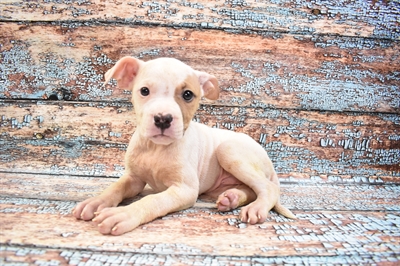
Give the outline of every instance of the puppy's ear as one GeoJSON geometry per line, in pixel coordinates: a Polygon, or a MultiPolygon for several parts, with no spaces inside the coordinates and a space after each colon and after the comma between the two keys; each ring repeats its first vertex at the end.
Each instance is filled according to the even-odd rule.
{"type": "Polygon", "coordinates": [[[142,63],[145,63],[138,59],[132,57],[126,56],[121,59],[109,70],[105,74],[105,81],[104,85],[106,85],[111,78],[116,79],[118,83],[118,87],[122,89],[131,89],[132,85],[142,63]]]}
{"type": "Polygon", "coordinates": [[[219,95],[219,87],[218,82],[215,76],[200,71],[196,71],[196,75],[197,75],[199,79],[200,85],[204,94],[204,95],[207,99],[214,100],[218,99],[219,95]]]}

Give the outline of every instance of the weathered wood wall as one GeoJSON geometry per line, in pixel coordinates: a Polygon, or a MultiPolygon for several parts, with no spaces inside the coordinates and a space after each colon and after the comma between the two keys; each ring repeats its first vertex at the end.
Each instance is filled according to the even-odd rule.
{"type": "MultiPolygon", "coordinates": [[[[146,60],[164,56],[178,58],[198,70],[206,71],[218,77],[222,90],[220,99],[214,102],[204,101],[195,119],[209,125],[248,133],[263,145],[272,158],[283,184],[283,201],[304,219],[296,227],[309,229],[301,233],[297,231],[296,240],[308,238],[299,244],[290,238],[297,229],[287,228],[275,221],[275,236],[268,236],[273,243],[268,247],[259,246],[244,251],[238,246],[252,244],[243,237],[233,241],[232,246],[223,248],[218,238],[227,233],[239,233],[224,227],[209,242],[221,246],[221,250],[205,248],[199,253],[185,251],[164,243],[167,249],[159,254],[168,254],[168,247],[187,256],[188,261],[196,261],[195,254],[215,256],[238,255],[251,256],[261,251],[261,262],[289,244],[288,261],[293,263],[304,255],[336,258],[338,262],[347,263],[340,255],[359,252],[352,263],[375,262],[364,258],[369,254],[376,258],[399,261],[399,246],[400,118],[400,4],[398,0],[314,1],[280,0],[252,1],[237,0],[188,2],[184,1],[39,0],[35,1],[6,0],[0,2],[0,173],[2,185],[2,214],[8,213],[1,243],[34,245],[42,233],[40,226],[29,229],[34,240],[27,239],[28,234],[17,235],[19,230],[30,226],[26,223],[13,226],[21,215],[38,225],[49,218],[49,226],[60,218],[60,210],[37,217],[29,212],[40,213],[36,205],[48,204],[47,200],[64,201],[67,210],[76,201],[96,193],[123,172],[123,157],[129,139],[135,128],[135,118],[130,101],[130,92],[117,89],[114,82],[102,87],[104,73],[121,57],[129,55],[146,60]],[[330,236],[356,231],[362,228],[343,229],[343,225],[358,225],[363,220],[365,236],[358,234],[335,252],[342,240],[309,240],[310,234],[330,236]],[[319,210],[333,210],[339,216],[332,218],[317,215],[319,210]],[[369,225],[368,220],[387,225],[387,229],[369,225]],[[374,230],[380,230],[381,240],[373,239],[374,230]],[[24,202],[21,197],[37,199],[37,202],[24,202]],[[326,225],[324,231],[314,228],[318,224],[326,225]],[[349,209],[362,215],[350,216],[349,209]],[[276,236],[281,228],[285,237],[276,236]],[[383,241],[387,245],[373,246],[383,241]]],[[[69,248],[70,252],[88,248],[94,257],[97,253],[90,248],[80,246],[82,235],[75,232],[65,238],[64,233],[74,231],[69,218],[60,221],[65,227],[50,245],[44,240],[37,245],[55,247],[30,258],[64,261],[68,255],[55,252],[58,247],[69,248]]],[[[189,241],[182,235],[179,240],[201,249],[201,238],[207,235],[204,230],[183,218],[178,223],[194,225],[198,237],[189,241]]],[[[141,233],[136,247],[121,246],[132,252],[138,252],[140,244],[150,241],[146,231],[141,233]]],[[[18,261],[18,253],[12,246],[2,249],[13,261],[18,261]]],[[[196,220],[209,211],[199,208],[194,210],[196,220]]],[[[240,262],[258,262],[244,256],[240,262]]],[[[149,224],[154,236],[161,233],[149,224]]],[[[218,219],[225,219],[222,215],[211,211],[218,219]]],[[[246,228],[249,234],[258,235],[253,229],[246,228]]],[[[118,246],[118,240],[105,240],[111,243],[118,246]]],[[[104,248],[111,253],[118,248],[104,248]]]]}

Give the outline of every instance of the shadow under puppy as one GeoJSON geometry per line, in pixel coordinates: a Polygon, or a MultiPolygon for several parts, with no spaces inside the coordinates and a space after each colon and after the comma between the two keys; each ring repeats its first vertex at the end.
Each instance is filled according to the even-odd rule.
{"type": "Polygon", "coordinates": [[[73,215],[78,219],[91,220],[97,224],[99,231],[103,234],[120,235],[166,214],[188,208],[194,205],[199,195],[204,194],[215,199],[219,211],[227,211],[243,206],[240,213],[240,220],[251,224],[263,223],[272,207],[279,213],[289,218],[295,218],[291,211],[281,205],[279,199],[280,191],[278,177],[266,152],[257,142],[247,135],[226,130],[212,128],[192,121],[202,96],[215,101],[219,95],[219,86],[216,78],[204,72],[197,71],[180,61],[172,58],[161,58],[145,62],[132,57],[125,57],[120,60],[105,75],[106,83],[112,78],[117,79],[119,88],[132,90],[132,100],[137,118],[137,128],[130,141],[125,157],[125,174],[98,196],[83,201],[74,208],[73,215]],[[145,197],[124,207],[116,207],[124,199],[133,197],[141,192],[147,183],[156,193],[145,197]]]}

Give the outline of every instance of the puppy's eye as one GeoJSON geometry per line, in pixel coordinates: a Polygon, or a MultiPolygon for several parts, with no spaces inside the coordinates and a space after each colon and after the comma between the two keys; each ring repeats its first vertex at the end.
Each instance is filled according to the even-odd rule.
{"type": "Polygon", "coordinates": [[[195,96],[193,92],[189,90],[185,90],[182,95],[182,98],[187,102],[191,102],[195,96]]]}
{"type": "Polygon", "coordinates": [[[150,93],[149,89],[146,87],[142,87],[140,90],[141,95],[144,96],[148,96],[150,93]]]}

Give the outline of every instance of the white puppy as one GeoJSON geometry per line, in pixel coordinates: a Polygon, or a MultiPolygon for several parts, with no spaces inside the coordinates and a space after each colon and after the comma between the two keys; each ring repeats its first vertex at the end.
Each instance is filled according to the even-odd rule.
{"type": "Polygon", "coordinates": [[[278,212],[289,218],[296,218],[291,212],[280,204],[279,199],[280,189],[277,175],[267,154],[259,144],[247,135],[226,130],[212,128],[192,121],[202,96],[212,100],[218,99],[219,93],[218,83],[215,77],[206,73],[197,71],[180,61],[172,58],[161,58],[146,62],[130,57],[124,57],[104,75],[107,83],[111,78],[117,79],[119,88],[132,90],[132,100],[137,118],[137,128],[130,141],[125,157],[125,174],[100,195],[79,203],[73,211],[74,216],[79,219],[95,221],[101,233],[119,235],[132,230],[138,226],[170,213],[193,206],[201,193],[215,198],[219,211],[228,211],[241,206],[240,219],[251,224],[264,222],[269,211],[273,208],[278,212]],[[142,191],[147,183],[156,193],[145,197],[124,207],[117,207],[122,200],[133,197],[142,191]]]}

